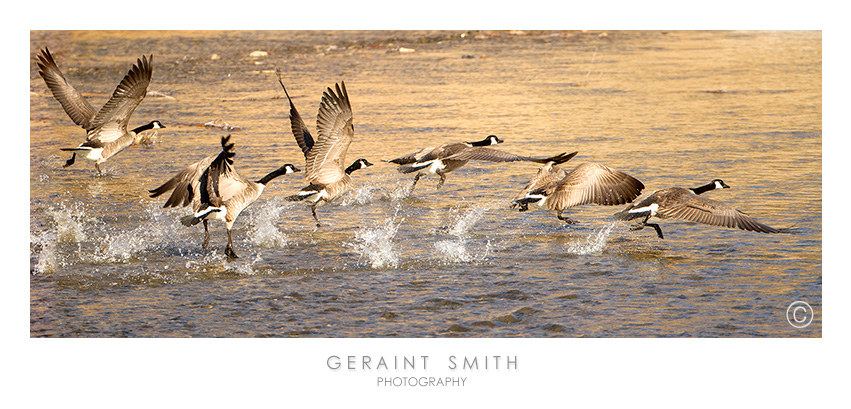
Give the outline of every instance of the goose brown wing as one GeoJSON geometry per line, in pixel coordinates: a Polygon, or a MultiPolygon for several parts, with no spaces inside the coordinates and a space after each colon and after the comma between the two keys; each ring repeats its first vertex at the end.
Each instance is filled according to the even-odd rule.
{"type": "Polygon", "coordinates": [[[200,179],[200,184],[202,188],[200,194],[200,199],[201,203],[210,204],[217,207],[221,206],[228,198],[232,197],[235,193],[238,176],[233,168],[233,159],[235,155],[234,147],[234,143],[229,143],[230,135],[221,139],[222,150],[204,171],[200,179]]]}
{"type": "Polygon", "coordinates": [[[550,187],[546,192],[548,196],[547,202],[550,209],[561,210],[575,206],[586,204],[617,205],[628,203],[637,197],[644,188],[642,183],[630,175],[610,168],[604,165],[595,163],[585,163],[578,166],[570,172],[557,184],[550,187]]]}
{"type": "Polygon", "coordinates": [[[68,82],[56,64],[48,49],[46,47],[37,54],[39,73],[54,96],[72,120],[78,125],[88,130],[91,120],[95,117],[96,112],[87,100],[72,86],[68,82]]]}
{"type": "Polygon", "coordinates": [[[546,163],[552,161],[557,163],[561,163],[565,162],[577,154],[577,151],[570,154],[564,153],[552,157],[542,158],[538,158],[519,155],[487,147],[467,147],[467,148],[446,156],[446,159],[453,160],[475,160],[497,162],[530,161],[540,163],[546,163]]]}
{"type": "Polygon", "coordinates": [[[400,157],[386,161],[388,162],[402,165],[407,164],[413,163],[421,161],[423,157],[432,151],[436,149],[435,147],[427,147],[400,157]]]}
{"type": "Polygon", "coordinates": [[[190,165],[156,189],[148,191],[151,193],[150,197],[157,197],[173,189],[173,192],[163,207],[182,207],[187,205],[199,196],[200,188],[200,179],[202,174],[209,166],[218,155],[212,155],[190,165]]]}
{"type": "Polygon", "coordinates": [[[209,203],[209,196],[205,191],[208,183],[209,169],[215,160],[219,160],[224,152],[233,148],[233,144],[228,144],[230,134],[221,140],[223,152],[218,154],[212,155],[190,165],[162,185],[155,189],[148,191],[151,193],[150,197],[157,197],[173,189],[173,192],[163,207],[183,207],[188,205],[194,200],[201,200],[202,195],[209,203]]]}
{"type": "Polygon", "coordinates": [[[329,87],[323,94],[317,118],[318,139],[306,158],[305,176],[309,182],[326,185],[339,180],[345,176],[344,161],[347,150],[353,139],[354,134],[352,112],[344,82],[341,89],[341,84],[335,84],[336,93],[329,87]]]}
{"type": "Polygon", "coordinates": [[[112,142],[123,136],[126,132],[128,123],[131,115],[144,98],[152,75],[152,57],[142,56],[131,68],[114,91],[111,97],[95,116],[87,129],[89,133],[88,140],[94,142],[104,144],[112,142]]]}
{"type": "MultiPolygon", "coordinates": [[[[426,152],[420,151],[419,156],[416,161],[421,163],[439,159],[448,159],[471,148],[470,145],[463,143],[449,143],[447,144],[443,144],[426,152]]],[[[463,158],[458,160],[464,160],[463,158]]]]}
{"type": "Polygon", "coordinates": [[[682,201],[677,205],[668,207],[660,206],[658,213],[664,217],[671,217],[704,224],[767,233],[779,233],[779,230],[758,222],[742,212],[732,207],[717,201],[692,194],[687,200],[682,201]]]}
{"type": "Polygon", "coordinates": [[[290,108],[289,114],[290,118],[292,132],[298,145],[306,157],[314,144],[314,140],[308,129],[294,105],[283,83],[280,71],[276,71],[278,78],[288,100],[290,108]]]}

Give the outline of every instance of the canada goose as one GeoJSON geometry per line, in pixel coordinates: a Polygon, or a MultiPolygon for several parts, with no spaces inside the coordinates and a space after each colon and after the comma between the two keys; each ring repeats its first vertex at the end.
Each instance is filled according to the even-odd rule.
{"type": "Polygon", "coordinates": [[[127,127],[131,115],[145,97],[152,73],[152,56],[139,58],[116,88],[113,94],[97,113],[87,100],[74,87],[70,85],[56,64],[49,51],[46,47],[37,54],[39,73],[54,96],[74,122],[85,129],[87,133],[87,140],[75,148],[61,148],[62,151],[73,151],[71,158],[67,160],[63,167],[73,165],[78,151],[85,159],[94,161],[98,173],[102,174],[99,165],[115,154],[134,143],[141,132],[147,130],[165,128],[161,121],[155,120],[128,131],[127,127]]]}
{"type": "Polygon", "coordinates": [[[255,182],[250,181],[240,176],[233,167],[234,143],[229,143],[230,135],[221,138],[222,152],[216,155],[209,156],[189,166],[159,187],[149,191],[154,198],[168,191],[174,190],[163,207],[182,207],[193,203],[193,214],[181,218],[181,223],[188,227],[203,221],[205,233],[203,247],[207,248],[209,241],[208,220],[218,220],[226,223],[228,243],[224,253],[231,258],[237,258],[232,246],[231,229],[240,212],[254,202],[262,193],[267,183],[278,176],[293,173],[301,170],[290,164],[286,164],[255,182]]]}
{"type": "Polygon", "coordinates": [[[626,221],[643,218],[639,223],[631,227],[631,230],[639,230],[647,226],[653,227],[660,239],[664,238],[661,229],[657,223],[647,223],[649,219],[654,217],[659,219],[672,218],[712,225],[765,233],[780,233],[785,229],[777,229],[758,222],[742,212],[723,203],[700,196],[703,192],[730,187],[720,179],[715,179],[705,185],[694,188],[675,187],[659,190],[643,195],[635,200],[622,211],[615,214],[614,219],[626,221]]]}
{"type": "Polygon", "coordinates": [[[311,210],[317,226],[321,225],[316,214],[316,208],[326,204],[343,194],[351,185],[351,172],[373,165],[365,159],[360,158],[344,169],[344,163],[346,152],[354,137],[353,118],[349,99],[344,82],[335,85],[336,93],[330,87],[323,93],[317,117],[318,138],[314,140],[288,94],[281,77],[281,72],[277,71],[278,79],[289,101],[291,127],[294,136],[305,157],[305,177],[310,184],[297,193],[286,198],[291,201],[308,201],[311,205],[311,210]]]}
{"type": "Polygon", "coordinates": [[[557,212],[557,218],[570,224],[577,223],[572,218],[562,216],[563,210],[576,206],[592,203],[602,205],[619,205],[627,203],[636,198],[644,188],[643,184],[631,176],[598,163],[582,163],[568,173],[558,166],[556,162],[549,162],[540,168],[535,176],[515,198],[512,207],[519,206],[519,211],[527,211],[529,203],[533,203],[540,207],[546,207],[557,212]]]}
{"type": "Polygon", "coordinates": [[[569,154],[564,153],[548,158],[536,158],[518,155],[486,147],[491,145],[495,145],[504,141],[495,135],[489,135],[485,139],[475,142],[447,143],[436,147],[428,147],[391,160],[385,161],[400,165],[397,170],[401,173],[410,173],[417,172],[411,189],[413,189],[422,175],[429,174],[435,174],[441,177],[436,187],[438,189],[445,183],[446,174],[463,166],[471,160],[498,162],[529,161],[540,163],[546,163],[550,161],[565,162],[578,153],[576,152],[569,154]]]}

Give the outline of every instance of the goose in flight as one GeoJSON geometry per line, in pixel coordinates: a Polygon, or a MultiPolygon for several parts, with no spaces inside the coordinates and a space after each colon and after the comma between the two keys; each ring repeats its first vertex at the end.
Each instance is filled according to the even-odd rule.
{"type": "Polygon", "coordinates": [[[314,139],[295,107],[281,78],[281,72],[277,71],[278,79],[287,97],[290,108],[289,114],[292,132],[305,157],[305,177],[309,184],[297,193],[286,198],[291,201],[304,201],[310,204],[312,213],[318,228],[321,224],[316,214],[316,208],[325,205],[338,197],[348,190],[352,184],[351,173],[373,165],[362,157],[345,168],[345,156],[354,136],[353,119],[352,111],[345,83],[335,84],[335,90],[328,88],[323,93],[317,117],[317,125],[318,137],[314,139]]]}
{"type": "Polygon", "coordinates": [[[620,205],[628,203],[637,197],[644,188],[643,184],[638,180],[627,174],[597,163],[582,163],[569,172],[560,168],[556,162],[550,161],[539,169],[537,173],[521,192],[515,197],[512,207],[519,207],[519,211],[527,211],[530,204],[548,208],[557,212],[557,218],[569,224],[578,223],[574,220],[562,215],[563,211],[572,207],[586,204],[613,205],[620,205]]]}
{"type": "Polygon", "coordinates": [[[159,187],[149,191],[154,198],[169,191],[173,192],[163,207],[183,207],[192,203],[193,214],[181,218],[181,223],[188,227],[203,221],[205,236],[203,244],[204,249],[209,245],[208,220],[222,221],[226,224],[228,243],[224,253],[230,258],[238,258],[233,249],[231,230],[235,221],[241,212],[260,197],[267,183],[279,176],[296,172],[301,170],[290,164],[286,164],[256,181],[249,181],[238,174],[233,166],[234,144],[229,142],[230,135],[221,138],[222,151],[190,165],[159,187]]]}
{"type": "Polygon", "coordinates": [[[700,195],[711,190],[729,188],[721,179],[715,179],[705,185],[694,188],[673,187],[659,190],[643,195],[635,200],[623,210],[613,215],[616,220],[627,221],[644,218],[638,224],[631,226],[631,230],[639,230],[647,226],[653,227],[660,239],[665,238],[658,224],[647,222],[652,218],[662,219],[673,218],[710,225],[732,228],[764,233],[779,233],[787,230],[774,228],[759,222],[742,212],[721,202],[706,198],[700,195]]]}
{"type": "Polygon", "coordinates": [[[518,155],[487,147],[505,141],[495,135],[490,135],[481,141],[471,142],[448,143],[435,147],[427,147],[394,159],[385,161],[399,165],[398,169],[399,173],[416,173],[411,190],[415,187],[421,176],[427,174],[438,175],[440,179],[436,187],[438,189],[443,185],[446,179],[446,174],[463,166],[470,160],[497,162],[529,161],[540,163],[554,162],[559,163],[565,162],[577,154],[577,151],[570,154],[564,153],[548,158],[537,158],[518,155]]]}
{"type": "Polygon", "coordinates": [[[152,56],[139,58],[116,88],[110,98],[97,113],[86,98],[70,85],[56,64],[49,50],[45,47],[37,55],[37,65],[41,76],[57,101],[61,104],[68,116],[78,125],[85,129],[87,134],[86,141],[74,148],[60,148],[64,151],[71,151],[72,155],[62,167],[67,167],[73,164],[78,153],[86,159],[94,162],[98,173],[102,174],[100,164],[132,144],[138,142],[139,134],[145,130],[165,128],[161,121],[155,120],[128,131],[128,122],[133,112],[145,97],[152,73],[152,56]]]}

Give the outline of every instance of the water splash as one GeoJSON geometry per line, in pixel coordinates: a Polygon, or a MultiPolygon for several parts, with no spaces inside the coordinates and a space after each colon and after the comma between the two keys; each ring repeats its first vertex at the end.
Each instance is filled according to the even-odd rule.
{"type": "Polygon", "coordinates": [[[225,260],[224,263],[227,272],[240,275],[256,275],[258,271],[255,271],[254,266],[264,261],[264,260],[259,252],[249,261],[239,261],[242,259],[229,260],[225,260]]]}
{"type": "Polygon", "coordinates": [[[51,207],[45,212],[50,218],[47,223],[47,229],[37,233],[31,233],[30,238],[31,260],[35,260],[35,265],[30,270],[35,273],[53,273],[60,267],[66,264],[60,248],[60,243],[67,243],[76,244],[79,250],[80,243],[88,239],[84,226],[92,222],[81,202],[68,207],[65,203],[61,203],[57,208],[51,207]]]}
{"type": "Polygon", "coordinates": [[[455,239],[451,240],[442,240],[435,243],[434,246],[439,252],[444,263],[466,263],[477,262],[485,260],[490,252],[490,241],[487,241],[482,249],[477,250],[472,253],[468,250],[468,243],[467,239],[455,239]]]}
{"type": "Polygon", "coordinates": [[[264,203],[257,208],[253,208],[247,219],[250,228],[247,235],[250,242],[256,245],[264,247],[286,247],[289,243],[289,237],[276,226],[276,222],[280,219],[285,211],[289,211],[293,207],[290,202],[282,203],[277,197],[273,200],[264,203]]]}
{"type": "Polygon", "coordinates": [[[348,192],[340,200],[340,204],[343,206],[363,206],[372,202],[375,197],[379,197],[374,192],[382,190],[378,183],[378,182],[370,180],[369,182],[356,186],[348,192]]]}
{"type": "Polygon", "coordinates": [[[447,230],[447,234],[457,237],[467,237],[472,229],[475,225],[491,207],[488,205],[482,205],[480,206],[475,206],[452,218],[447,230]]]}
{"type": "Polygon", "coordinates": [[[340,200],[341,206],[363,206],[371,203],[377,200],[381,200],[393,202],[397,202],[410,196],[412,190],[412,183],[409,179],[400,180],[396,180],[392,186],[386,186],[390,176],[378,176],[371,178],[362,184],[355,187],[344,195],[340,200]]]}
{"type": "Polygon", "coordinates": [[[390,268],[396,268],[399,263],[398,257],[392,241],[404,219],[398,222],[394,219],[386,219],[379,227],[363,228],[356,232],[355,237],[356,243],[344,243],[344,246],[351,247],[360,254],[359,259],[359,263],[366,259],[371,267],[375,269],[390,268]]]}
{"type": "MultiPolygon", "coordinates": [[[[98,241],[97,246],[89,256],[94,262],[127,263],[137,258],[144,252],[162,248],[175,238],[188,233],[184,227],[178,224],[177,220],[172,214],[158,207],[144,209],[145,215],[131,230],[107,231],[98,241]]],[[[81,254],[81,258],[85,258],[85,254],[81,254]]]]}
{"type": "Polygon", "coordinates": [[[55,233],[49,231],[45,231],[40,234],[31,234],[30,239],[31,257],[37,260],[31,272],[39,274],[55,272],[59,263],[57,259],[57,238],[55,233]]]}
{"type": "Polygon", "coordinates": [[[61,241],[72,242],[81,242],[86,240],[87,236],[84,231],[83,225],[87,219],[87,215],[85,209],[79,203],[68,208],[63,202],[58,209],[52,208],[46,212],[52,218],[56,228],[57,239],[61,241]]]}
{"type": "Polygon", "coordinates": [[[484,248],[480,248],[473,251],[468,250],[468,246],[470,234],[476,224],[482,219],[486,212],[495,206],[491,203],[481,204],[462,211],[457,206],[450,211],[455,214],[450,217],[450,221],[449,225],[445,227],[445,233],[453,238],[436,242],[434,246],[444,262],[453,263],[466,263],[484,260],[490,252],[490,240],[484,244],[484,248]]]}
{"type": "Polygon", "coordinates": [[[596,254],[602,252],[606,245],[608,237],[613,229],[617,224],[617,222],[610,222],[610,223],[589,235],[584,241],[571,243],[567,244],[566,249],[568,253],[577,255],[596,254]]]}

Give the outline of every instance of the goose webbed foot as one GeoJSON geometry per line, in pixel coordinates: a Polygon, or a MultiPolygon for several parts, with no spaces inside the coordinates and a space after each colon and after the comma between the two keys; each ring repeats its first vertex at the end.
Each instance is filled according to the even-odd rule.
{"type": "Polygon", "coordinates": [[[523,212],[528,211],[528,204],[533,200],[531,200],[527,198],[524,198],[516,200],[515,201],[511,203],[511,208],[513,208],[517,207],[519,212],[523,212]]]}
{"type": "Polygon", "coordinates": [[[575,220],[568,217],[563,216],[560,214],[558,214],[557,217],[558,219],[563,221],[568,224],[578,224],[579,222],[575,220]]]}
{"type": "Polygon", "coordinates": [[[655,223],[648,223],[647,226],[650,226],[654,228],[657,234],[660,239],[664,239],[664,238],[663,234],[659,225],[655,223]]]}
{"type": "Polygon", "coordinates": [[[233,249],[231,231],[229,230],[227,231],[228,235],[228,243],[225,250],[225,255],[230,259],[235,259],[239,257],[236,254],[233,249]]]}
{"type": "Polygon", "coordinates": [[[63,168],[66,168],[74,164],[75,163],[76,153],[72,153],[72,154],[71,158],[68,159],[63,166],[63,168]]]}
{"type": "Polygon", "coordinates": [[[440,179],[437,185],[436,186],[436,190],[440,189],[445,182],[446,178],[445,175],[440,174],[440,179]]]}

